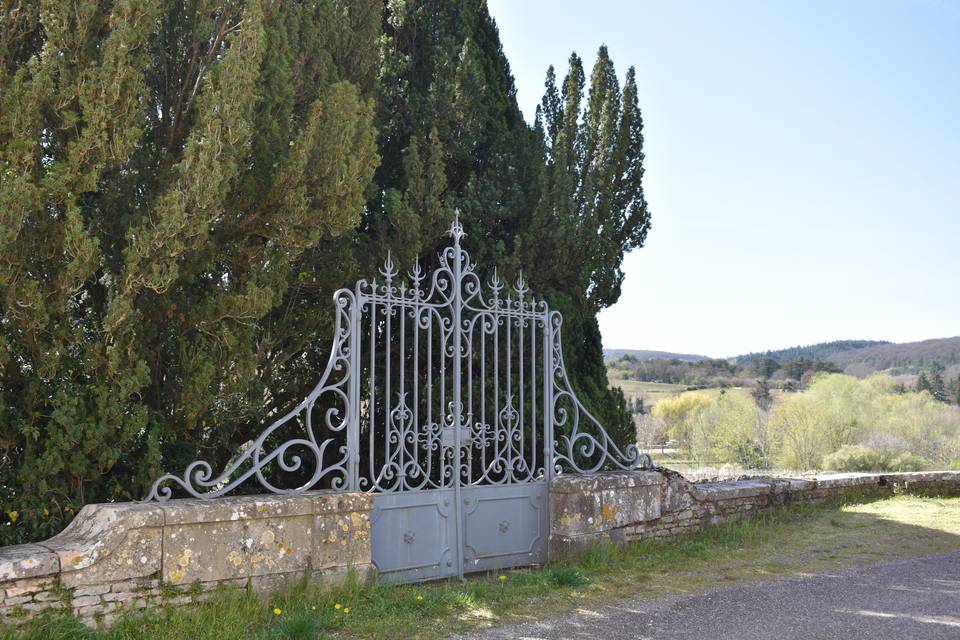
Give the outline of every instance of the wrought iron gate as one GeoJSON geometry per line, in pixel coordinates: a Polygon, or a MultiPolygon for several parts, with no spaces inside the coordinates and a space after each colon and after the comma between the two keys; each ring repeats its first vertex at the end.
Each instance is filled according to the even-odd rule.
{"type": "Polygon", "coordinates": [[[402,581],[429,579],[475,571],[545,562],[549,529],[547,487],[551,475],[566,472],[588,473],[605,468],[630,469],[651,464],[632,443],[621,451],[573,393],[563,364],[560,314],[531,296],[522,277],[507,289],[495,272],[485,288],[460,242],[465,234],[457,219],[448,231],[453,243],[442,251],[429,279],[418,263],[402,281],[389,255],[381,271],[382,281],[359,280],[353,290],[341,289],[335,294],[336,322],[332,353],[320,383],[294,410],[273,422],[217,475],[206,461],[191,462],[181,476],[167,474],[155,481],[148,499],[169,500],[173,483],[200,499],[222,496],[254,476],[262,486],[277,494],[320,488],[375,492],[372,526],[373,560],[384,579],[402,581]]]}

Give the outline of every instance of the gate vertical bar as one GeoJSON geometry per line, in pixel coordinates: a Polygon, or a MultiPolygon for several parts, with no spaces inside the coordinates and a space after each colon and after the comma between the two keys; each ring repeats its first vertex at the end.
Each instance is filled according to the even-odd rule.
{"type": "Polygon", "coordinates": [[[458,578],[464,580],[464,567],[463,556],[464,542],[461,479],[462,436],[461,432],[462,416],[461,392],[462,328],[461,323],[463,306],[462,293],[462,256],[460,246],[462,231],[457,215],[451,230],[454,242],[453,282],[454,348],[453,369],[452,420],[454,431],[454,482],[456,507],[455,512],[456,516],[455,521],[457,545],[457,562],[458,578]]]}
{"type": "Polygon", "coordinates": [[[544,318],[543,345],[544,370],[543,375],[544,410],[543,423],[544,434],[543,451],[545,466],[545,478],[548,482],[553,478],[554,472],[554,380],[553,357],[553,329],[549,310],[545,310],[544,318]]]}
{"type": "Polygon", "coordinates": [[[359,469],[360,445],[360,372],[361,318],[359,287],[357,286],[350,312],[350,323],[349,364],[351,374],[348,383],[348,401],[350,405],[348,412],[347,437],[346,447],[348,452],[349,468],[348,486],[351,491],[360,491],[359,469]]]}

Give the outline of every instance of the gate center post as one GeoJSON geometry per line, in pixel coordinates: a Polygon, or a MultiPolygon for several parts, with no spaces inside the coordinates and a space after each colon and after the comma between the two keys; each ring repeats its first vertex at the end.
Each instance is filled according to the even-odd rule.
{"type": "Polygon", "coordinates": [[[450,231],[454,241],[454,259],[453,263],[454,279],[454,297],[453,302],[454,328],[453,337],[454,343],[453,400],[451,409],[454,432],[454,472],[453,476],[456,506],[455,513],[455,524],[458,554],[456,553],[458,577],[464,581],[464,569],[463,554],[464,544],[463,521],[463,505],[461,488],[462,440],[462,392],[461,388],[462,346],[462,258],[460,242],[463,232],[457,216],[450,231]]]}

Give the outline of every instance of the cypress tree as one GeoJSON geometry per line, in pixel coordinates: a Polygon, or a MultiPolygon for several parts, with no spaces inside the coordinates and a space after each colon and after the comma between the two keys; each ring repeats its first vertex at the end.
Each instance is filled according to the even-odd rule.
{"type": "Polygon", "coordinates": [[[643,129],[634,68],[628,69],[622,92],[606,47],[600,47],[591,75],[589,92],[584,106],[586,78],[581,59],[573,53],[562,88],[558,89],[554,69],[548,69],[544,96],[537,110],[534,128],[544,163],[540,197],[529,224],[526,262],[533,282],[547,292],[565,315],[564,337],[568,370],[585,401],[621,444],[634,441],[632,420],[617,395],[608,391],[596,313],[618,301],[623,278],[622,261],[626,252],[642,246],[650,227],[650,217],[643,191],[643,129]]]}
{"type": "MultiPolygon", "coordinates": [[[[258,428],[258,419],[306,388],[298,367],[288,366],[318,334],[329,334],[330,311],[311,295],[331,291],[331,266],[342,262],[345,240],[357,223],[377,160],[373,120],[380,5],[372,2],[281,5],[258,0],[224,3],[205,1],[87,0],[66,5],[14,2],[0,18],[0,256],[0,436],[5,444],[0,479],[3,510],[17,510],[27,527],[3,528],[12,540],[24,529],[39,537],[53,530],[84,502],[140,497],[163,451],[169,468],[207,448],[218,461],[258,428]]],[[[308,356],[303,369],[317,370],[308,356]]]]}

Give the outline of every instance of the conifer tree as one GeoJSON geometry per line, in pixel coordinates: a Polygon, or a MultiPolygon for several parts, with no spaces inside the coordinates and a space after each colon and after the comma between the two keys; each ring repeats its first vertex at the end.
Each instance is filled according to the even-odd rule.
{"type": "Polygon", "coordinates": [[[83,0],[67,3],[6,2],[0,22],[0,433],[4,446],[4,464],[0,466],[0,500],[5,511],[15,507],[37,538],[54,529],[84,502],[140,497],[162,451],[170,468],[206,448],[219,460],[258,427],[259,419],[304,389],[303,378],[315,378],[316,363],[303,356],[318,335],[328,333],[330,313],[311,298],[331,290],[329,275],[348,246],[338,241],[356,226],[377,159],[373,118],[380,5],[374,2],[293,4],[247,1],[83,0]]]}

